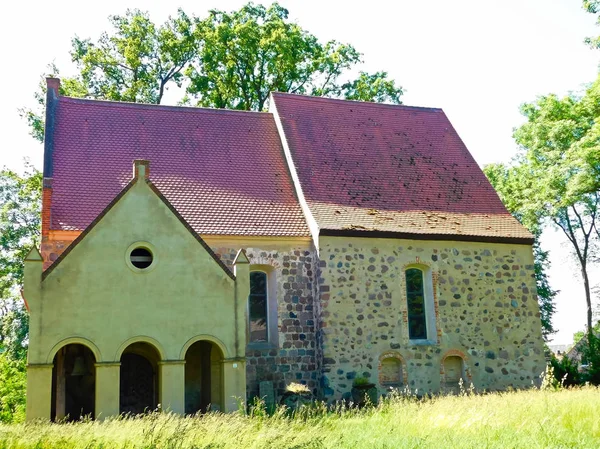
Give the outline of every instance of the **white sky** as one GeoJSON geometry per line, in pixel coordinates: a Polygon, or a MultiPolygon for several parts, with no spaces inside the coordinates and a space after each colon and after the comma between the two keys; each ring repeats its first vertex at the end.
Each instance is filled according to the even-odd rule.
{"type": "MultiPolygon", "coordinates": [[[[289,9],[291,18],[323,40],[334,39],[352,44],[365,55],[365,71],[385,70],[406,89],[404,104],[443,108],[479,164],[510,160],[516,150],[511,130],[522,122],[518,109],[520,104],[550,92],[566,93],[594,80],[598,72],[600,53],[589,49],[582,43],[585,37],[600,33],[594,25],[595,17],[581,10],[581,0],[443,0],[349,1],[282,0],[282,5],[289,9]]],[[[0,70],[0,130],[3,142],[0,147],[0,165],[20,170],[24,156],[41,169],[43,147],[29,136],[26,124],[18,117],[17,108],[33,105],[33,93],[47,64],[54,60],[65,76],[73,72],[69,56],[71,38],[75,35],[96,39],[101,32],[108,29],[107,15],[124,13],[126,8],[138,8],[149,11],[154,21],[162,22],[180,6],[189,14],[203,15],[211,8],[230,10],[238,8],[246,2],[235,0],[126,1],[106,0],[101,2],[20,0],[5,2],[0,20],[0,52],[2,59],[0,70]]],[[[579,276],[558,232],[546,232],[543,243],[552,251],[550,276],[553,287],[561,290],[555,322],[560,330],[553,343],[570,343],[574,332],[583,328],[585,321],[585,304],[579,276]]],[[[595,281],[600,282],[597,270],[595,281]]]]}

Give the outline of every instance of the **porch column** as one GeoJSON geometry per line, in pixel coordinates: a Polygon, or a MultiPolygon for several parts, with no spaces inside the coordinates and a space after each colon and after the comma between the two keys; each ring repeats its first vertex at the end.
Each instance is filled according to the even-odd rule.
{"type": "Polygon", "coordinates": [[[96,370],[95,403],[95,419],[99,420],[114,416],[118,416],[120,411],[120,406],[119,402],[120,396],[120,362],[100,362],[95,364],[96,370]]]}
{"type": "Polygon", "coordinates": [[[162,361],[158,362],[159,368],[159,379],[160,383],[159,394],[159,401],[163,410],[170,411],[180,414],[184,414],[185,410],[185,360],[171,360],[167,361],[162,361]]]}
{"type": "Polygon", "coordinates": [[[52,375],[53,364],[29,364],[27,367],[27,388],[26,411],[26,419],[29,421],[39,419],[50,420],[51,416],[52,375]]]}
{"type": "Polygon", "coordinates": [[[246,359],[238,358],[236,359],[224,359],[223,364],[224,390],[223,395],[224,401],[223,408],[224,406],[223,412],[230,413],[238,410],[240,401],[245,407],[246,401],[246,359]]]}

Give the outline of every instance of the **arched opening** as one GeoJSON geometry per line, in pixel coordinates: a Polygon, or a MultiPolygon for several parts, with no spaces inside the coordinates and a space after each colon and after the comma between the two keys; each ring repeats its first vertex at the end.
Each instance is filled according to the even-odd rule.
{"type": "Polygon", "coordinates": [[[52,379],[51,420],[65,420],[73,421],[78,420],[82,417],[94,417],[95,405],[95,358],[93,352],[83,344],[68,344],[57,351],[53,361],[52,379]]]}
{"type": "Polygon", "coordinates": [[[150,344],[143,342],[138,342],[130,345],[124,350],[121,356],[120,379],[120,413],[138,414],[150,412],[156,408],[159,402],[158,392],[159,388],[158,362],[160,361],[160,356],[157,350],[150,344]]]}
{"type": "Polygon", "coordinates": [[[382,387],[393,388],[399,388],[403,386],[404,380],[404,376],[402,363],[400,359],[396,357],[386,357],[381,360],[380,365],[380,383],[382,387]]]}
{"type": "Polygon", "coordinates": [[[185,413],[190,414],[212,410],[223,410],[222,394],[223,388],[223,355],[221,349],[215,344],[209,341],[202,340],[191,345],[186,352],[185,357],[185,413]]]}
{"type": "Polygon", "coordinates": [[[444,374],[443,379],[444,387],[447,393],[452,393],[456,394],[460,393],[460,381],[466,382],[466,375],[464,362],[462,358],[458,356],[447,356],[443,362],[443,372],[444,374]]]}

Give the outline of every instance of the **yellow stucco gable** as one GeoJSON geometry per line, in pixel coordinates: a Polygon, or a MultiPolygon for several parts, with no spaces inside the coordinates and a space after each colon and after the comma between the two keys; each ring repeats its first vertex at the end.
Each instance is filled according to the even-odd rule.
{"type": "MultiPolygon", "coordinates": [[[[100,216],[42,276],[38,259],[26,262],[25,295],[31,310],[30,345],[29,349],[30,381],[28,396],[28,418],[60,416],[55,407],[64,407],[56,397],[63,394],[60,390],[52,392],[51,383],[57,384],[56,363],[60,349],[68,345],[79,344],[89,349],[95,368],[95,415],[111,415],[124,411],[119,403],[119,369],[124,353],[133,352],[156,365],[156,402],[179,412],[184,412],[188,378],[185,371],[186,353],[196,343],[206,346],[213,367],[212,404],[223,410],[235,407],[234,396],[245,397],[244,351],[246,344],[246,299],[248,295],[248,263],[244,256],[236,266],[237,278],[226,268],[148,181],[142,171],[139,175],[100,216]]],[[[74,353],[73,358],[84,357],[74,353]]]]}

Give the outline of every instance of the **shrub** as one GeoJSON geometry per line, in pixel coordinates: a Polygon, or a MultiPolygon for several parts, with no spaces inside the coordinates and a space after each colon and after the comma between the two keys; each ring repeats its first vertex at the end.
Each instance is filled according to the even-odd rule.
{"type": "Polygon", "coordinates": [[[25,412],[26,372],[25,360],[14,360],[5,353],[0,353],[0,422],[9,423],[20,422],[24,420],[25,416],[25,412]]]}
{"type": "Polygon", "coordinates": [[[578,371],[577,364],[569,359],[568,357],[564,357],[560,360],[553,356],[550,361],[550,365],[553,369],[553,373],[555,378],[559,384],[566,387],[578,385],[582,383],[581,375],[578,371]]]}
{"type": "Polygon", "coordinates": [[[353,386],[356,387],[364,386],[369,385],[371,384],[370,380],[366,377],[356,377],[353,381],[353,386]]]}

